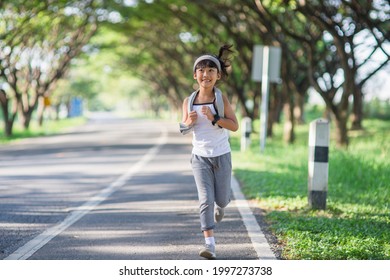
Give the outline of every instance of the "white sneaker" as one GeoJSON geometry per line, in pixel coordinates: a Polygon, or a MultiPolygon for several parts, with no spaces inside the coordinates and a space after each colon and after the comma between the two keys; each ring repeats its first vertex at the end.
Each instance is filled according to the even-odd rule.
{"type": "Polygon", "coordinates": [[[204,248],[199,252],[199,256],[203,257],[210,260],[214,260],[216,259],[215,246],[207,244],[205,244],[204,248]]]}

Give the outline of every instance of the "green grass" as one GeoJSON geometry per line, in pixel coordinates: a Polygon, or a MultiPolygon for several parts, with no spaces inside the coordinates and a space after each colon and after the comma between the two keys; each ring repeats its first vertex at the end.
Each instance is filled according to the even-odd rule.
{"type": "MultiPolygon", "coordinates": [[[[86,119],[82,117],[75,118],[63,119],[57,121],[53,120],[49,120],[44,122],[41,128],[33,121],[29,129],[27,130],[23,129],[19,124],[15,122],[13,131],[13,135],[10,137],[4,137],[4,126],[0,127],[0,144],[31,137],[34,137],[47,135],[51,135],[62,132],[72,127],[80,125],[86,122],[86,119]]],[[[1,122],[2,126],[4,124],[1,122]]]]}
{"type": "Polygon", "coordinates": [[[326,210],[313,210],[308,207],[307,193],[308,161],[308,125],[297,126],[297,141],[292,145],[282,144],[282,126],[275,126],[275,135],[273,139],[268,139],[264,153],[260,153],[258,133],[252,133],[252,144],[250,150],[243,153],[239,151],[239,137],[234,133],[231,140],[233,151],[233,172],[242,184],[244,193],[248,198],[256,199],[259,207],[266,211],[265,219],[282,246],[282,259],[320,259],[324,260],[351,259],[365,260],[370,259],[390,259],[390,121],[376,120],[364,121],[365,131],[350,132],[350,144],[347,150],[336,149],[332,138],[329,153],[329,178],[326,210]]]}

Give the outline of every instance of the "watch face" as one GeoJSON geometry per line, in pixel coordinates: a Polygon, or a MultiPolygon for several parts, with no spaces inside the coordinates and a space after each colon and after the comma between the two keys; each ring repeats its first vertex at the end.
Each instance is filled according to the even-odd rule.
{"type": "Polygon", "coordinates": [[[214,121],[213,119],[212,123],[214,126],[216,123],[220,118],[220,116],[218,115],[214,115],[214,121]]]}

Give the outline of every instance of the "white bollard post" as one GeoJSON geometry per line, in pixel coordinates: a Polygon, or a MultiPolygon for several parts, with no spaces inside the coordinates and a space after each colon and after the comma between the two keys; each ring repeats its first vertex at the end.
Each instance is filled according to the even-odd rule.
{"type": "Polygon", "coordinates": [[[246,117],[242,119],[241,124],[242,129],[241,144],[241,151],[244,152],[250,145],[250,135],[252,131],[251,123],[251,119],[248,117],[246,117]]]}
{"type": "Polygon", "coordinates": [[[309,207],[313,209],[326,209],[326,201],[328,186],[328,164],[329,142],[329,122],[324,119],[318,119],[310,122],[309,139],[309,151],[308,174],[308,197],[309,207]]]}

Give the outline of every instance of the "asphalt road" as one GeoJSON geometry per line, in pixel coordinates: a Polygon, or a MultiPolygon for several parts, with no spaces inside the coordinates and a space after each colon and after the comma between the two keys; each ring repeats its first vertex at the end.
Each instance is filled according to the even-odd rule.
{"type": "MultiPolygon", "coordinates": [[[[196,189],[189,162],[191,150],[191,136],[181,136],[178,132],[178,124],[172,123],[129,119],[97,118],[70,132],[59,135],[25,140],[12,144],[0,146],[0,259],[14,258],[48,260],[133,260],[199,260],[198,252],[203,244],[203,237],[200,229],[196,189]]],[[[258,258],[234,201],[227,209],[225,220],[216,228],[217,259],[249,260],[258,258]]]]}

